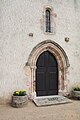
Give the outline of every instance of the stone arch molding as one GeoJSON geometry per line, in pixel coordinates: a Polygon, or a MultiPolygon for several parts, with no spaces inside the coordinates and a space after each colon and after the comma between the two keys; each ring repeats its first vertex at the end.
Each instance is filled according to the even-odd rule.
{"type": "Polygon", "coordinates": [[[41,53],[46,52],[44,51],[48,51],[52,53],[55,57],[57,61],[58,65],[58,77],[59,83],[58,81],[59,85],[58,87],[59,89],[59,93],[64,93],[64,91],[67,92],[67,88],[68,84],[65,83],[69,83],[67,81],[67,72],[68,68],[70,65],[69,66],[69,61],[67,56],[65,52],[61,46],[55,42],[50,40],[45,40],[47,41],[44,41],[40,43],[34,48],[33,49],[30,54],[28,60],[27,64],[26,62],[26,69],[27,67],[26,72],[27,74],[28,70],[27,72],[28,69],[30,71],[29,74],[30,78],[29,76],[31,82],[29,83],[31,83],[30,88],[31,86],[31,91],[32,97],[36,96],[36,92],[35,88],[36,88],[35,84],[36,80],[36,64],[37,60],[41,53]]]}

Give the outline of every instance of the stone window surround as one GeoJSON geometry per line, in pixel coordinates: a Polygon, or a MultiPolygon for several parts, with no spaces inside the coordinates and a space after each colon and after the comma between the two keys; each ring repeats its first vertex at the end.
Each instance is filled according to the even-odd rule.
{"type": "Polygon", "coordinates": [[[32,98],[37,97],[36,94],[36,83],[35,85],[36,81],[36,64],[37,60],[41,53],[43,53],[43,52],[48,50],[50,52],[54,55],[58,63],[58,80],[59,80],[58,84],[59,82],[58,86],[59,90],[58,91],[59,94],[64,94],[68,92],[67,89],[68,83],[67,78],[67,74],[68,68],[70,65],[69,66],[69,61],[67,56],[65,52],[61,46],[55,42],[50,40],[45,40],[47,41],[44,41],[40,43],[34,48],[33,49],[29,56],[28,61],[26,64],[26,74],[28,69],[30,71],[29,73],[31,84],[31,92],[30,90],[32,98]]]}
{"type": "Polygon", "coordinates": [[[43,28],[44,34],[48,35],[52,35],[56,33],[56,23],[55,22],[53,13],[54,11],[53,7],[49,5],[45,5],[43,9],[43,25],[44,27],[43,28]],[[51,14],[51,32],[46,32],[46,10],[49,9],[51,14]]]}

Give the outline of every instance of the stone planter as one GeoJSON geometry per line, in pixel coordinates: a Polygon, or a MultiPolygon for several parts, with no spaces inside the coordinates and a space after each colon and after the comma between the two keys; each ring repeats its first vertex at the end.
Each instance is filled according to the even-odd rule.
{"type": "Polygon", "coordinates": [[[74,90],[73,93],[73,97],[77,97],[76,98],[80,99],[80,91],[78,91],[74,90]]]}
{"type": "Polygon", "coordinates": [[[16,108],[22,107],[28,103],[28,95],[20,96],[14,96],[13,94],[11,103],[13,107],[18,107],[16,108]]]}

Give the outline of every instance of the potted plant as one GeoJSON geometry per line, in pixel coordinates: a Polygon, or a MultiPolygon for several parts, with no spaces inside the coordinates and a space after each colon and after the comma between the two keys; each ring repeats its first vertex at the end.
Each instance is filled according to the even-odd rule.
{"type": "Polygon", "coordinates": [[[73,96],[79,99],[80,99],[80,83],[78,83],[74,85],[73,88],[72,93],[73,91],[73,96]]]}
{"type": "Polygon", "coordinates": [[[20,91],[15,91],[12,96],[12,102],[11,102],[13,107],[22,107],[26,104],[28,103],[28,95],[27,95],[25,90],[18,90],[20,91]]]}

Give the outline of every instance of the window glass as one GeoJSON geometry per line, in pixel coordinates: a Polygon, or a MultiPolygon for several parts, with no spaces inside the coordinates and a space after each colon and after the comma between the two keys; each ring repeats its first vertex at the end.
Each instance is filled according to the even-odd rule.
{"type": "Polygon", "coordinates": [[[47,9],[46,12],[46,32],[51,32],[51,19],[50,10],[47,9]]]}

